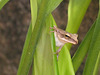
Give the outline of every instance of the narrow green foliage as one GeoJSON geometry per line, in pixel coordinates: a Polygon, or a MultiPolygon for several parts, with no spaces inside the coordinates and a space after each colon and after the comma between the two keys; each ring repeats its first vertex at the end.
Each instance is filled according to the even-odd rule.
{"type": "Polygon", "coordinates": [[[38,8],[37,4],[37,0],[30,0],[31,6],[30,4],[31,8],[31,12],[32,18],[31,16],[32,20],[31,18],[32,24],[32,30],[33,30],[37,17],[37,11],[38,13],[37,9],[38,11],[37,7],[38,8]],[[33,6],[34,3],[34,8],[33,6]]]}
{"type": "Polygon", "coordinates": [[[64,46],[61,51],[59,55],[58,63],[59,69],[59,74],[62,75],[75,75],[73,67],[71,58],[70,53],[67,47],[65,46],[64,46]]]}
{"type": "Polygon", "coordinates": [[[100,50],[98,56],[96,63],[94,70],[93,75],[99,75],[100,65],[100,50]]]}
{"type": "Polygon", "coordinates": [[[33,62],[34,66],[33,64],[33,70],[34,70],[32,75],[54,75],[54,71],[53,62],[51,61],[53,61],[52,57],[52,53],[50,40],[50,36],[47,32],[46,29],[49,29],[49,27],[46,27],[48,26],[44,24],[45,26],[42,31],[42,32],[41,36],[37,45],[36,51],[34,55],[34,64],[33,62]]]}
{"type": "MultiPolygon", "coordinates": [[[[89,50],[88,55],[85,66],[84,70],[83,75],[96,75],[93,73],[97,73],[95,72],[96,70],[94,69],[97,69],[96,65],[97,67],[97,62],[100,50],[100,9],[99,7],[99,12],[98,16],[94,30],[93,36],[92,39],[89,50]]],[[[99,3],[100,3],[100,2],[99,1],[99,3]]]]}
{"type": "Polygon", "coordinates": [[[84,39],[78,48],[74,55],[72,59],[74,70],[76,72],[80,66],[80,65],[82,62],[88,51],[91,41],[93,34],[95,26],[96,23],[94,23],[92,27],[90,29],[86,35],[84,39]]]}
{"type": "MultiPolygon", "coordinates": [[[[78,69],[87,53],[88,51],[88,56],[86,62],[84,70],[83,75],[97,75],[99,67],[100,67],[100,0],[99,1],[99,12],[98,17],[96,21],[90,29],[88,33],[86,35],[84,39],[71,60],[71,56],[69,51],[71,47],[71,44],[68,44],[64,46],[59,54],[59,58],[57,62],[57,55],[55,54],[56,50],[54,33],[51,32],[51,41],[50,38],[50,31],[52,31],[54,30],[49,28],[52,27],[56,24],[53,17],[52,18],[51,12],[60,4],[62,0],[30,0],[31,12],[31,23],[29,27],[25,42],[23,49],[23,51],[19,67],[17,75],[28,75],[32,61],[34,56],[32,75],[75,75],[75,73],[78,69]]],[[[71,33],[77,33],[78,30],[80,26],[82,20],[91,1],[91,0],[71,0],[69,1],[68,12],[68,22],[66,30],[67,31],[71,33]]],[[[10,0],[0,0],[0,9],[1,11],[2,7],[10,0]]]]}
{"type": "MultiPolygon", "coordinates": [[[[88,57],[84,71],[84,74],[82,75],[94,75],[97,73],[98,67],[97,68],[99,61],[100,63],[100,50],[99,52],[100,46],[99,48],[100,42],[99,43],[100,34],[100,30],[99,32],[100,24],[100,19],[99,14],[97,20],[87,34],[85,38],[79,47],[71,61],[71,56],[69,50],[71,46],[69,43],[68,45],[63,47],[59,55],[59,58],[57,62],[57,55],[52,53],[56,52],[56,48],[55,43],[54,33],[51,33],[51,43],[50,40],[50,25],[52,28],[54,24],[55,26],[55,22],[51,14],[52,11],[59,5],[62,0],[30,0],[31,8],[31,14],[32,18],[27,35],[23,50],[23,51],[20,63],[17,75],[27,75],[29,71],[32,61],[32,60],[34,56],[33,70],[32,75],[75,75],[76,70],[77,71],[85,56],[89,49],[88,57]],[[92,61],[91,63],[89,62],[92,61]],[[72,64],[73,61],[73,66],[72,64]]],[[[66,30],[71,33],[77,33],[78,30],[81,22],[91,1],[92,0],[70,0],[68,10],[68,23],[67,28],[66,30]]]]}
{"type": "MultiPolygon", "coordinates": [[[[29,32],[28,31],[27,37],[29,37],[29,40],[27,42],[27,45],[25,45],[23,51],[24,49],[23,53],[24,52],[22,55],[21,60],[18,71],[17,75],[27,75],[29,71],[32,61],[34,53],[36,49],[37,44],[39,40],[40,36],[42,33],[43,28],[45,21],[45,20],[47,16],[47,14],[48,16],[50,12],[51,13],[57,6],[62,1],[60,0],[54,0],[56,1],[50,0],[42,0],[40,4],[40,7],[38,7],[37,19],[36,20],[36,16],[35,19],[36,21],[37,22],[33,23],[33,21],[32,21],[32,25],[32,26],[29,28],[33,30],[31,31],[32,30],[28,30],[32,32],[29,32]],[[34,27],[34,24],[33,26],[34,23],[36,25],[34,27]],[[52,9],[51,7],[52,5],[52,9]],[[31,36],[28,36],[29,35],[31,36]]],[[[35,1],[37,3],[37,1],[35,0],[30,2],[32,2],[31,5],[31,9],[33,13],[33,10],[36,10],[37,12],[37,8],[35,8],[34,9],[34,5],[35,1]]],[[[37,13],[33,14],[32,13],[32,17],[34,17],[34,15],[37,13]]],[[[33,20],[34,19],[34,18],[31,19],[33,20]]],[[[35,6],[35,7],[36,7],[38,6],[35,6]]],[[[27,38],[25,39],[27,40],[27,38]]],[[[36,5],[38,4],[35,4],[36,5]]]]}
{"type": "MultiPolygon", "coordinates": [[[[92,0],[80,0],[82,1],[78,0],[71,0],[69,1],[68,12],[68,21],[66,31],[70,32],[71,33],[77,33],[77,32],[79,28],[83,18],[89,5],[91,1],[92,0]],[[73,27],[74,27],[74,28],[73,29],[73,27]]],[[[70,51],[71,45],[72,44],[68,44],[67,46],[70,51]]]]}
{"type": "MultiPolygon", "coordinates": [[[[34,61],[33,65],[34,63],[33,67],[34,71],[32,75],[43,75],[41,74],[46,75],[54,75],[54,70],[55,68],[53,65],[53,53],[51,48],[50,35],[50,25],[55,25],[55,24],[51,16],[51,15],[47,17],[49,18],[46,18],[46,23],[43,25],[45,25],[43,29],[42,34],[39,40],[39,43],[38,43],[34,57],[34,61]]],[[[56,71],[58,69],[56,67],[56,70],[55,70],[56,72],[55,73],[60,73],[58,72],[56,71]]],[[[56,63],[55,65],[57,66],[56,63]]]]}
{"type": "Polygon", "coordinates": [[[89,5],[91,1],[92,0],[80,0],[82,1],[78,0],[71,0],[69,1],[68,14],[68,20],[67,29],[65,29],[69,32],[73,33],[77,33],[78,30],[82,20],[84,16],[89,5]],[[73,29],[73,27],[74,27],[74,28],[73,29]]]}
{"type": "Polygon", "coordinates": [[[31,10],[32,14],[30,15],[34,15],[32,17],[32,23],[30,24],[26,38],[23,49],[23,53],[21,57],[21,59],[18,70],[17,75],[24,75],[22,74],[27,75],[28,74],[30,67],[31,64],[26,64],[29,63],[33,60],[31,58],[33,57],[29,55],[31,54],[32,55],[31,53],[33,52],[29,51],[28,50],[28,46],[30,42],[30,40],[34,26],[36,21],[37,15],[36,16],[37,12],[37,8],[35,7],[37,7],[36,3],[37,4],[36,0],[33,1],[34,0],[31,0],[31,3],[35,3],[34,4],[34,6],[35,8],[32,7],[32,4],[31,5],[31,10]],[[30,58],[25,58],[27,57],[32,57],[30,58]],[[33,12],[34,11],[36,12],[33,12]],[[26,66],[25,67],[25,65],[26,65],[26,66]]]}
{"type": "Polygon", "coordinates": [[[0,0],[0,9],[1,11],[2,7],[10,0],[0,0]]]}
{"type": "MultiPolygon", "coordinates": [[[[53,61],[54,67],[55,75],[59,75],[58,65],[57,56],[56,54],[53,54],[53,61]]],[[[52,52],[55,53],[56,53],[56,51],[55,40],[54,33],[51,33],[51,42],[52,52]]],[[[53,27],[55,24],[54,19],[53,21],[53,17],[51,17],[52,21],[51,25],[49,26],[53,27]]],[[[53,29],[50,30],[53,31],[53,29]]]]}

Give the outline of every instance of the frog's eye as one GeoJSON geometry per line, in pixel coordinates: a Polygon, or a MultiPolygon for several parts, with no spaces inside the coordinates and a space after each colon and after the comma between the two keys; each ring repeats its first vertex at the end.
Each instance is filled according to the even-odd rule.
{"type": "Polygon", "coordinates": [[[70,38],[70,36],[68,35],[66,35],[64,36],[70,38]]]}

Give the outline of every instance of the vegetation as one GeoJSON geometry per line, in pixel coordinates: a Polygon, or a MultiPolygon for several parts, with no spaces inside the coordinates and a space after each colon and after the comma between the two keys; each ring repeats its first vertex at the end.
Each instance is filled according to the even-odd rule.
{"type": "MultiPolygon", "coordinates": [[[[97,75],[99,67],[100,59],[100,20],[100,4],[99,6],[98,16],[96,20],[86,35],[84,39],[80,45],[72,58],[71,57],[70,52],[71,44],[68,44],[63,47],[61,52],[60,53],[58,62],[57,60],[57,56],[53,53],[57,51],[56,50],[54,34],[52,32],[50,35],[50,27],[53,27],[53,25],[56,25],[55,21],[51,13],[62,1],[63,0],[30,0],[31,12],[31,23],[28,30],[27,35],[25,42],[21,59],[19,66],[17,75],[28,75],[28,73],[32,64],[32,62],[33,60],[32,75],[75,75],[78,69],[87,53],[88,53],[87,59],[85,65],[85,67],[83,71],[83,75],[97,75]]],[[[70,32],[71,33],[77,33],[83,18],[89,5],[91,1],[92,0],[69,0],[68,13],[68,21],[66,31],[70,32]]],[[[8,1],[9,0],[0,0],[0,10],[8,1]]],[[[99,5],[100,3],[100,1],[100,0],[99,1],[99,5]]]]}

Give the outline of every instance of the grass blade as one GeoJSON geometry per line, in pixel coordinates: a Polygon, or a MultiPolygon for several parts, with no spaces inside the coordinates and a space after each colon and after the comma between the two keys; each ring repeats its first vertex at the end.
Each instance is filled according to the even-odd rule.
{"type": "Polygon", "coordinates": [[[93,75],[100,75],[98,74],[100,67],[100,53],[99,51],[98,57],[96,63],[94,70],[93,75]]]}
{"type": "MultiPolygon", "coordinates": [[[[42,0],[40,4],[40,7],[38,7],[38,12],[37,16],[36,23],[33,23],[35,21],[33,21],[32,20],[32,24],[33,25],[29,28],[32,29],[34,30],[31,30],[33,31],[29,30],[30,31],[32,32],[29,32],[30,33],[30,36],[28,36],[29,38],[27,45],[28,46],[24,45],[27,47],[24,47],[24,51],[23,52],[25,53],[22,54],[21,61],[19,67],[19,69],[17,75],[27,75],[29,71],[32,61],[34,53],[36,49],[37,44],[39,40],[40,36],[42,32],[46,17],[48,17],[46,16],[50,14],[48,13],[51,13],[57,6],[57,4],[58,6],[61,1],[62,0],[54,0],[56,1],[50,0],[42,0]],[[34,26],[34,28],[34,29],[33,29],[33,27],[34,26]],[[34,25],[33,24],[35,24],[35,26],[34,25]]],[[[30,1],[32,2],[31,4],[31,8],[32,12],[34,9],[37,10],[37,8],[34,8],[34,3],[38,1],[32,0],[34,1],[30,1]]],[[[31,15],[34,16],[34,14],[31,15]]],[[[33,17],[32,19],[33,20],[33,17]]]]}
{"type": "MultiPolygon", "coordinates": [[[[53,61],[55,73],[55,75],[59,75],[58,65],[57,56],[56,54],[53,54],[53,61]]],[[[52,52],[55,53],[56,53],[55,38],[54,33],[51,33],[51,42],[52,52]]],[[[52,28],[55,24],[56,25],[54,21],[52,15],[51,17],[52,21],[51,26],[52,28]]],[[[50,30],[53,31],[53,29],[50,30]]]]}
{"type": "Polygon", "coordinates": [[[2,7],[10,0],[0,0],[0,9],[1,11],[2,7]]]}
{"type": "MultiPolygon", "coordinates": [[[[42,32],[42,37],[41,35],[40,40],[37,46],[36,51],[34,57],[34,64],[33,68],[34,66],[34,71],[32,75],[43,75],[41,74],[46,75],[54,75],[54,71],[53,60],[53,54],[51,50],[53,49],[51,49],[50,34],[50,25],[54,25],[53,21],[52,23],[53,19],[52,21],[52,16],[51,15],[47,17],[49,18],[46,19],[46,25],[44,24],[45,25],[42,32]]],[[[55,72],[58,73],[60,72],[55,72]]]]}
{"type": "MultiPolygon", "coordinates": [[[[68,22],[66,30],[71,33],[76,33],[78,30],[81,22],[84,16],[89,5],[91,1],[92,0],[80,0],[82,1],[78,0],[73,0],[75,1],[71,0],[69,1],[68,12],[68,22]]],[[[59,64],[58,62],[59,66],[60,74],[63,75],[75,75],[72,63],[70,54],[68,50],[69,48],[70,50],[71,44],[67,44],[67,47],[64,47],[61,51],[59,57],[59,62],[58,60],[59,64]]]]}
{"type": "Polygon", "coordinates": [[[67,31],[73,33],[77,33],[78,30],[81,22],[84,16],[89,5],[91,1],[92,0],[80,0],[82,1],[78,0],[73,0],[75,1],[71,0],[70,0],[68,10],[68,18],[67,31]],[[74,25],[74,30],[73,28],[74,25]],[[78,15],[78,16],[77,17],[77,15],[78,15]]]}
{"type": "Polygon", "coordinates": [[[71,58],[70,53],[67,47],[65,46],[64,46],[61,51],[59,55],[59,58],[58,63],[60,75],[75,75],[73,67],[71,58]]]}
{"type": "Polygon", "coordinates": [[[36,9],[37,5],[36,4],[37,4],[36,0],[31,0],[31,3],[34,3],[34,7],[32,7],[32,4],[31,4],[31,11],[32,12],[31,15],[32,15],[32,23],[30,25],[27,33],[26,40],[25,40],[24,47],[23,47],[23,52],[21,57],[20,64],[19,64],[18,72],[17,72],[17,75],[23,75],[24,74],[24,75],[27,75],[29,71],[29,68],[30,68],[30,64],[27,63],[31,62],[32,60],[31,58],[32,58],[32,55],[31,58],[29,58],[28,59],[26,57],[29,57],[31,51],[27,51],[26,49],[28,49],[28,46],[30,42],[30,39],[32,34],[32,31],[33,31],[34,25],[35,25],[36,19],[37,18],[37,15],[36,14],[37,14],[37,8],[36,9]],[[34,12],[35,11],[35,12],[34,12]],[[27,64],[27,65],[26,64],[27,64]],[[25,66],[26,65],[26,66],[25,66]]]}
{"type": "MultiPolygon", "coordinates": [[[[97,67],[97,62],[100,51],[100,9],[99,7],[99,12],[98,17],[96,23],[96,24],[93,35],[92,39],[89,50],[88,55],[85,66],[84,70],[83,75],[96,75],[93,73],[97,73],[95,71],[96,68],[97,70],[96,65],[97,67]]],[[[100,4],[100,1],[99,2],[100,4]]],[[[99,6],[100,8],[100,5],[99,6]]]]}
{"type": "MultiPolygon", "coordinates": [[[[92,0],[80,0],[82,1],[78,0],[71,0],[69,1],[68,12],[68,21],[66,31],[70,32],[71,33],[77,33],[78,30],[80,26],[82,20],[84,16],[89,5],[91,1],[92,0]],[[73,29],[73,27],[74,27],[74,28],[73,29]]],[[[68,44],[67,46],[70,51],[71,45],[72,44],[68,44]]]]}
{"type": "Polygon", "coordinates": [[[44,23],[45,26],[42,31],[42,32],[41,36],[37,45],[36,51],[34,55],[34,61],[33,70],[34,70],[32,74],[33,75],[54,75],[54,71],[53,64],[52,59],[53,61],[52,56],[51,46],[50,39],[50,34],[47,33],[46,29],[50,29],[48,28],[47,27],[44,23]]]}
{"type": "Polygon", "coordinates": [[[84,39],[78,48],[74,55],[72,59],[74,69],[75,73],[78,69],[83,60],[87,53],[88,52],[91,41],[93,34],[95,26],[96,23],[94,23],[86,35],[84,39]]]}
{"type": "Polygon", "coordinates": [[[31,5],[29,6],[31,6],[31,10],[32,22],[32,30],[33,30],[37,17],[38,8],[37,10],[38,6],[37,5],[37,0],[30,0],[31,5]],[[34,8],[33,6],[34,3],[34,8]]]}

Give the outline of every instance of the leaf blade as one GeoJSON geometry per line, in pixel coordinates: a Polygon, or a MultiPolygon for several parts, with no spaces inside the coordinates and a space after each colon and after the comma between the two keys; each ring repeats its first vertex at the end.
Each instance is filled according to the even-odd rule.
{"type": "MultiPolygon", "coordinates": [[[[88,55],[85,66],[83,73],[83,75],[94,75],[92,74],[96,75],[93,73],[97,73],[93,71],[96,71],[94,70],[98,68],[94,68],[96,67],[99,54],[100,50],[100,40],[99,42],[100,38],[100,28],[99,30],[100,26],[100,9],[99,7],[99,11],[96,24],[93,35],[91,43],[89,50],[88,55]]],[[[99,2],[100,4],[100,1],[99,2]]],[[[99,6],[100,8],[100,5],[99,6]]]]}
{"type": "Polygon", "coordinates": [[[0,9],[1,11],[2,7],[10,0],[0,0],[0,9]]]}
{"type": "Polygon", "coordinates": [[[80,45],[72,58],[73,65],[75,73],[77,71],[79,67],[87,53],[90,45],[93,34],[96,22],[95,22],[90,29],[86,35],[84,39],[80,45]]]}
{"type": "MultiPolygon", "coordinates": [[[[78,0],[71,0],[69,1],[68,12],[68,21],[66,31],[70,32],[71,33],[77,33],[78,30],[80,26],[82,20],[84,16],[89,5],[91,1],[92,0],[80,0],[82,1],[78,0]],[[77,15],[78,15],[78,16],[77,17],[77,15]],[[73,27],[74,27],[74,28],[73,29],[73,27]]],[[[72,44],[67,44],[68,49],[70,50],[72,44]]]]}
{"type": "MultiPolygon", "coordinates": [[[[29,31],[30,34],[29,39],[29,43],[28,41],[27,47],[25,47],[23,52],[25,53],[22,54],[21,63],[19,66],[20,70],[19,68],[17,75],[27,75],[29,71],[32,61],[34,53],[36,49],[37,44],[41,35],[45,21],[45,20],[47,16],[47,14],[48,16],[50,12],[51,13],[57,6],[57,4],[58,6],[61,1],[62,0],[55,0],[55,1],[51,0],[47,1],[49,0],[42,0],[40,4],[40,7],[38,7],[37,19],[35,25],[35,27],[33,24],[35,23],[32,23],[32,27],[33,26],[34,26],[34,30],[31,26],[31,29],[33,29],[30,33],[29,31]],[[52,4],[56,4],[52,6],[52,9],[49,4],[50,4],[53,2],[51,1],[55,2],[52,4]]],[[[34,4],[36,2],[32,2],[33,4],[32,4],[31,9],[32,7],[33,6],[34,7],[34,4]]],[[[36,8],[32,9],[30,10],[34,10],[36,8]]]]}

